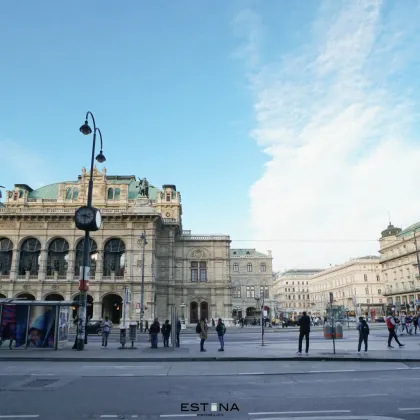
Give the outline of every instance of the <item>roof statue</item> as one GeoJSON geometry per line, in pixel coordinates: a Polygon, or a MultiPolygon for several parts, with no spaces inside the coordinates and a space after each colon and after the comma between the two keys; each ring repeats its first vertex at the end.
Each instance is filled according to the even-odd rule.
{"type": "Polygon", "coordinates": [[[145,197],[149,198],[149,184],[146,178],[140,179],[139,177],[139,184],[137,188],[139,188],[139,196],[145,197]]]}

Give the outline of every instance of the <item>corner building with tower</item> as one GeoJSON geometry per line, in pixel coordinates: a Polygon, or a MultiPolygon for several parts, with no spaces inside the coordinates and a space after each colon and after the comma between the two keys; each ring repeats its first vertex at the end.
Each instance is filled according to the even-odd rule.
{"type": "MultiPolygon", "coordinates": [[[[160,190],[149,183],[148,198],[139,194],[139,182],[135,176],[107,175],[106,168],[101,171],[95,168],[93,175],[93,206],[101,210],[103,221],[102,229],[91,233],[90,248],[91,264],[88,297],[88,315],[95,321],[107,316],[116,324],[122,319],[124,287],[129,286],[131,293],[131,303],[127,305],[126,317],[128,321],[140,321],[142,267],[144,263],[144,319],[150,321],[157,316],[161,322],[170,316],[171,307],[175,305],[180,316],[184,316],[186,324],[195,324],[202,315],[209,320],[221,317],[228,326],[232,321],[232,285],[230,275],[230,237],[226,235],[196,235],[182,229],[182,214],[181,195],[174,185],[163,185],[160,190]],[[143,232],[146,236],[143,262],[143,232]]],[[[89,172],[83,169],[77,180],[48,185],[35,190],[25,184],[16,184],[12,190],[6,191],[5,200],[0,205],[0,298],[24,298],[32,300],[77,300],[79,293],[79,273],[82,262],[84,232],[76,229],[74,219],[75,210],[86,203],[89,177],[89,172]]]]}

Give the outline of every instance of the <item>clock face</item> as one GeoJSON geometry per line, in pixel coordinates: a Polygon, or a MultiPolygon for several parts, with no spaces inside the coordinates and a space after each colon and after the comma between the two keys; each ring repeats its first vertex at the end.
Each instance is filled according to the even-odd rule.
{"type": "Polygon", "coordinates": [[[94,220],[95,214],[92,208],[83,207],[77,211],[76,216],[77,221],[81,224],[86,225],[90,224],[94,220]]]}
{"type": "Polygon", "coordinates": [[[99,210],[97,210],[96,213],[96,226],[99,230],[100,228],[102,223],[102,219],[101,214],[99,210]]]}

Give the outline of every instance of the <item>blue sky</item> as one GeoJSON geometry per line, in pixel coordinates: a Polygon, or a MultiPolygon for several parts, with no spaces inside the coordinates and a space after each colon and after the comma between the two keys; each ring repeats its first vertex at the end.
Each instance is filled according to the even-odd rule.
{"type": "Polygon", "coordinates": [[[10,187],[15,183],[27,183],[33,187],[76,178],[89,159],[90,139],[77,132],[87,110],[92,111],[103,134],[107,173],[146,176],[152,184],[174,183],[183,195],[184,227],[198,233],[230,233],[235,246],[252,246],[264,251],[272,248],[277,268],[324,266],[378,250],[377,236],[386,224],[389,211],[393,222],[403,227],[418,221],[417,166],[420,156],[418,132],[419,65],[418,58],[420,7],[415,0],[400,2],[372,0],[360,1],[276,0],[256,1],[194,0],[172,1],[32,1],[3,3],[0,18],[0,46],[4,58],[0,73],[0,147],[1,153],[0,184],[10,187]]]}

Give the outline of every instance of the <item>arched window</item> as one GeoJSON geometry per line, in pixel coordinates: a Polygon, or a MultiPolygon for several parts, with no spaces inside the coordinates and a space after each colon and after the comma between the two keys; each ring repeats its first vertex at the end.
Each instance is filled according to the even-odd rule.
{"type": "Polygon", "coordinates": [[[114,198],[115,200],[119,200],[120,198],[120,189],[118,188],[115,189],[115,194],[114,198]]]}
{"type": "Polygon", "coordinates": [[[78,198],[78,188],[74,188],[73,193],[73,200],[79,199],[78,198]]]}
{"type": "MultiPolygon", "coordinates": [[[[89,244],[90,266],[90,279],[94,278],[96,271],[97,262],[98,256],[97,245],[95,241],[90,237],[89,244]]],[[[83,255],[84,239],[81,239],[78,243],[76,247],[75,266],[75,277],[78,277],[80,273],[80,268],[82,265],[83,259],[83,255]]]]}
{"type": "Polygon", "coordinates": [[[6,238],[1,238],[0,241],[0,275],[9,275],[10,273],[11,266],[12,262],[13,250],[13,244],[10,239],[6,238]]]}
{"type": "Polygon", "coordinates": [[[108,191],[107,196],[108,200],[113,200],[114,198],[114,192],[113,188],[109,188],[108,191]]]}
{"type": "Polygon", "coordinates": [[[66,190],[66,194],[65,198],[66,200],[70,200],[72,197],[72,190],[71,188],[67,188],[66,190]]]}
{"type": "Polygon", "coordinates": [[[19,198],[22,198],[24,194],[23,190],[19,190],[19,198]]]}
{"type": "Polygon", "coordinates": [[[20,250],[19,269],[19,275],[25,275],[26,271],[30,273],[30,275],[37,275],[39,270],[40,257],[41,245],[39,241],[35,238],[28,238],[23,242],[20,250]]]}
{"type": "Polygon", "coordinates": [[[48,248],[47,269],[47,276],[52,276],[55,272],[60,276],[65,276],[67,272],[68,264],[68,260],[69,244],[64,238],[58,238],[53,240],[50,244],[48,248]]]}
{"type": "Polygon", "coordinates": [[[114,272],[116,276],[120,277],[124,276],[125,260],[125,246],[124,242],[117,238],[114,238],[107,241],[104,248],[104,261],[103,270],[104,276],[110,276],[114,272]]]}

